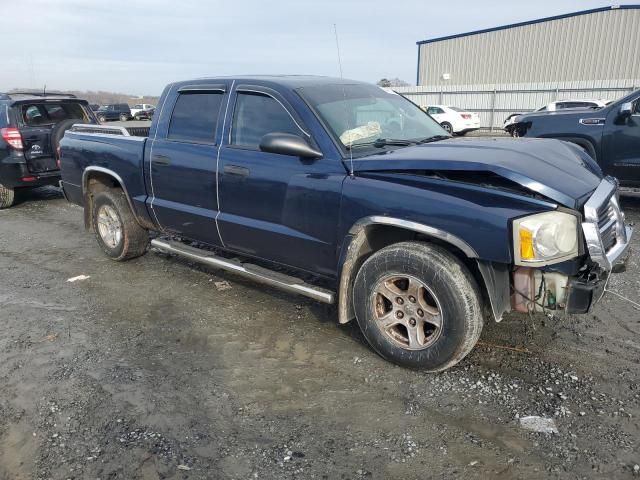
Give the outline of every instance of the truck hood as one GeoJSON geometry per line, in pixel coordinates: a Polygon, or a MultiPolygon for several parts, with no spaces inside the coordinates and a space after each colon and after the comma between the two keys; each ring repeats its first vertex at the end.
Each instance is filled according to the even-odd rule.
{"type": "Polygon", "coordinates": [[[597,188],[602,178],[602,174],[596,164],[576,146],[556,140],[548,139],[504,139],[488,138],[484,139],[452,139],[421,145],[407,147],[359,158],[353,160],[353,172],[383,172],[408,173],[457,171],[474,172],[490,172],[510,180],[531,191],[544,196],[568,208],[579,208],[588,195],[597,188]]]}

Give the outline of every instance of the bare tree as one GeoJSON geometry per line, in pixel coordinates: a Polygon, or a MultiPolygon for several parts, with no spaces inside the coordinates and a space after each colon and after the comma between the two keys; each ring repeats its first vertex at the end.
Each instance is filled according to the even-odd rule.
{"type": "Polygon", "coordinates": [[[383,78],[377,82],[378,86],[387,88],[392,87],[402,87],[411,85],[407,82],[403,80],[396,77],[390,79],[384,78],[383,78]]]}

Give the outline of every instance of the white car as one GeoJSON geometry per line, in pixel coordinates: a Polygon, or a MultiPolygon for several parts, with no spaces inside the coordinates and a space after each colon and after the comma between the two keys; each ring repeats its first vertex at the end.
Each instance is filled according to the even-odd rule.
{"type": "Polygon", "coordinates": [[[132,107],[131,108],[131,115],[134,119],[135,118],[137,113],[141,111],[146,110],[155,109],[155,106],[150,104],[137,104],[132,107]]]}
{"type": "Polygon", "coordinates": [[[464,135],[469,132],[480,129],[480,118],[478,114],[466,111],[456,107],[440,105],[430,105],[425,107],[425,111],[445,129],[448,133],[456,135],[464,135]]]}
{"type": "MultiPolygon", "coordinates": [[[[583,99],[569,99],[567,100],[554,101],[533,111],[536,112],[543,112],[547,111],[550,112],[568,109],[591,108],[601,108],[612,102],[605,100],[583,99]]],[[[523,112],[511,114],[506,118],[502,128],[513,136],[514,134],[512,126],[515,122],[517,116],[525,114],[523,112]]]]}

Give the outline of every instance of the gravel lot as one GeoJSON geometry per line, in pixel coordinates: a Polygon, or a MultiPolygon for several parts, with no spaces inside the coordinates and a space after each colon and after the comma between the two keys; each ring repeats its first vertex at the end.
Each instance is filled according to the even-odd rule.
{"type": "MultiPolygon", "coordinates": [[[[438,376],[405,370],[386,363],[367,348],[354,325],[336,326],[335,314],[319,304],[152,251],[131,263],[113,263],[100,252],[91,234],[83,230],[81,208],[66,203],[55,188],[21,193],[17,207],[0,211],[0,323],[0,479],[330,479],[639,478],[640,472],[640,309],[609,293],[592,314],[578,317],[508,317],[500,324],[488,324],[476,349],[457,367],[438,376]],[[534,433],[521,428],[520,419],[531,414],[554,419],[558,433],[534,433]],[[71,283],[66,280],[81,275],[91,277],[71,283]]],[[[640,264],[636,254],[627,271],[614,277],[610,289],[638,301],[640,264]]],[[[632,223],[640,220],[640,199],[622,202],[632,223]]],[[[635,232],[634,247],[639,252],[640,232],[635,232]]]]}

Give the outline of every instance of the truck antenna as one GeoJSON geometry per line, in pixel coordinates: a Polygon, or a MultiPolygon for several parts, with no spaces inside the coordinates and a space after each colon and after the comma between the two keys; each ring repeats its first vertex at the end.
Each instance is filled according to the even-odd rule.
{"type": "MultiPolygon", "coordinates": [[[[337,25],[333,23],[336,45],[338,62],[340,74],[340,79],[343,80],[343,72],[340,51],[338,35],[337,29],[337,25]]],[[[352,140],[352,135],[350,131],[349,136],[349,143],[348,147],[350,164],[349,171],[350,177],[354,177],[353,161],[352,140]]],[[[342,83],[343,98],[345,102],[345,111],[348,127],[350,123],[348,111],[346,109],[346,93],[344,83],[342,83]]]]}

